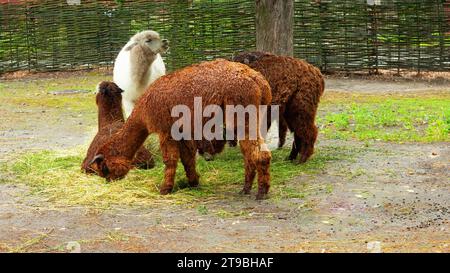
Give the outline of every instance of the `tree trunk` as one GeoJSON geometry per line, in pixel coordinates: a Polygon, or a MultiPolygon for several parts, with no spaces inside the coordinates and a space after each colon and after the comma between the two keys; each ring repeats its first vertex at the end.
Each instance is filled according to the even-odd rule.
{"type": "Polygon", "coordinates": [[[278,55],[293,56],[293,35],[294,13],[294,0],[256,0],[256,42],[257,50],[260,51],[270,52],[278,55]]]}

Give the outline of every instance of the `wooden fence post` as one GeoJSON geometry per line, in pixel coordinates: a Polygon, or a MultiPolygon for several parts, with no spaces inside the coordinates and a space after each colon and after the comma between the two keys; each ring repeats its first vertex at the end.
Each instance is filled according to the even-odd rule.
{"type": "Polygon", "coordinates": [[[258,51],[265,51],[280,55],[293,56],[294,51],[293,48],[293,36],[294,14],[294,0],[256,0],[256,46],[258,51]]]}

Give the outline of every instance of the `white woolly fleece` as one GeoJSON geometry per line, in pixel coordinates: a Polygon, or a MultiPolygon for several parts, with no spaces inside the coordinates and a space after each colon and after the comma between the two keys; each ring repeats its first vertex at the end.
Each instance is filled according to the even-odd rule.
{"type": "Polygon", "coordinates": [[[146,88],[139,89],[138,84],[132,81],[131,70],[130,51],[125,51],[125,48],[131,45],[132,41],[129,41],[122,49],[119,53],[115,61],[113,73],[113,81],[125,92],[122,95],[122,102],[124,109],[125,114],[125,118],[128,118],[132,111],[135,103],[140,96],[144,93],[148,86],[161,76],[165,75],[166,71],[165,65],[162,58],[160,54],[157,54],[156,58],[150,67],[146,76],[147,80],[146,88]]]}

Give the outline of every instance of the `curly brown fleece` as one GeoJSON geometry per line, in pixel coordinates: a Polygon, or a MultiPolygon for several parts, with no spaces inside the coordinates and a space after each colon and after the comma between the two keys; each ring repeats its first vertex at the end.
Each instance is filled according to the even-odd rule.
{"type": "Polygon", "coordinates": [[[287,128],[294,133],[294,140],[289,158],[291,160],[295,160],[300,153],[300,162],[304,162],[314,153],[314,146],[318,132],[315,122],[316,113],[320,99],[324,91],[325,83],[322,75],[319,69],[310,64],[305,61],[285,56],[279,56],[263,52],[249,52],[239,54],[231,60],[246,64],[263,75],[270,84],[272,92],[272,105],[280,105],[279,147],[283,146],[286,138],[287,128]]]}
{"type": "MultiPolygon", "coordinates": [[[[270,86],[261,74],[241,64],[220,59],[213,61],[196,64],[162,77],[153,83],[139,100],[134,110],[122,129],[112,137],[110,141],[100,148],[95,160],[91,166],[97,174],[108,179],[120,179],[129,172],[131,159],[150,133],[157,133],[160,141],[160,146],[165,167],[165,175],[164,182],[160,189],[160,194],[167,194],[173,190],[175,174],[178,160],[181,159],[188,179],[189,185],[195,187],[199,182],[199,176],[196,170],[196,160],[197,142],[193,140],[185,140],[175,141],[171,136],[172,124],[180,118],[171,116],[172,108],[178,105],[187,105],[193,114],[194,97],[202,97],[203,107],[214,104],[218,105],[224,109],[226,105],[254,105],[258,107],[262,101],[268,105],[271,100],[270,86]]],[[[247,137],[239,142],[244,159],[245,171],[245,182],[242,193],[249,194],[256,174],[258,172],[258,199],[265,198],[270,186],[270,174],[269,169],[271,157],[270,151],[265,149],[263,139],[251,140],[247,137]]]]}
{"type": "MultiPolygon", "coordinates": [[[[98,92],[96,96],[96,103],[98,107],[98,132],[91,143],[81,167],[86,173],[94,173],[95,171],[90,168],[89,165],[94,158],[99,148],[103,145],[110,139],[112,135],[119,131],[124,126],[124,119],[121,104],[122,97],[120,93],[124,92],[113,82],[103,81],[98,85],[98,92]]],[[[133,166],[144,169],[148,169],[154,167],[154,161],[152,155],[148,150],[141,146],[133,159],[132,164],[133,166]]]]}

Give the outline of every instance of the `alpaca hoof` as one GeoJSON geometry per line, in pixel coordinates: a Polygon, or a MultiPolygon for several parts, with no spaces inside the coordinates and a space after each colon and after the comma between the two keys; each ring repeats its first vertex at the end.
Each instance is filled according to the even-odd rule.
{"type": "Polygon", "coordinates": [[[299,164],[300,162],[301,164],[306,162],[310,157],[311,156],[307,154],[303,154],[303,156],[302,154],[299,160],[299,164]]]}
{"type": "Polygon", "coordinates": [[[268,197],[267,193],[258,193],[256,196],[256,200],[263,200],[268,199],[268,197]]]}
{"type": "Polygon", "coordinates": [[[302,164],[306,162],[308,160],[305,158],[300,158],[298,162],[300,163],[298,164],[302,164]]]}
{"type": "Polygon", "coordinates": [[[170,193],[171,193],[173,188],[161,188],[160,190],[160,194],[162,195],[166,195],[170,193]]]}
{"type": "Polygon", "coordinates": [[[192,181],[190,181],[188,182],[190,187],[198,187],[199,185],[199,181],[200,180],[196,179],[192,181]]]}
{"type": "Polygon", "coordinates": [[[288,156],[286,159],[286,161],[289,161],[294,162],[296,158],[291,156],[288,156]]]}
{"type": "Polygon", "coordinates": [[[242,195],[246,195],[250,194],[250,191],[252,190],[248,189],[245,188],[243,189],[238,193],[242,195]]]}

